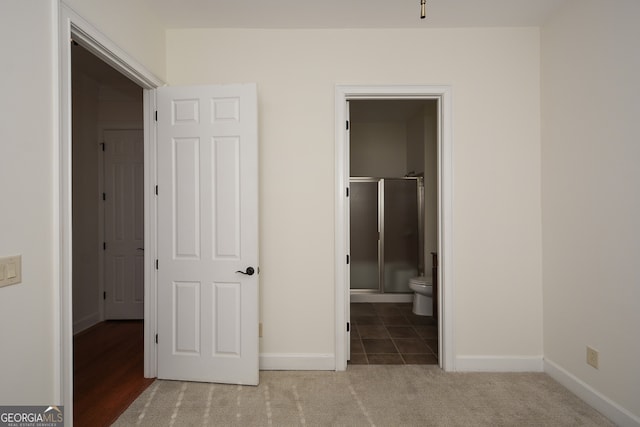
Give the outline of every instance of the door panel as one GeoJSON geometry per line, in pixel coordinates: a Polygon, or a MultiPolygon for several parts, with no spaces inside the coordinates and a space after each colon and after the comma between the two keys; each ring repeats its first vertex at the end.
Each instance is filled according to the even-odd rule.
{"type": "Polygon", "coordinates": [[[144,242],[143,179],[143,130],[105,130],[104,135],[105,149],[104,153],[105,211],[104,215],[105,243],[105,319],[143,319],[144,309],[144,255],[143,246],[144,242]]]}
{"type": "Polygon", "coordinates": [[[172,226],[175,231],[175,237],[173,243],[173,252],[175,259],[189,259],[196,260],[200,259],[200,200],[199,196],[200,182],[199,166],[200,162],[200,144],[197,138],[175,138],[170,141],[173,157],[173,178],[172,187],[175,197],[175,213],[172,226]]]}
{"type": "Polygon", "coordinates": [[[421,214],[418,204],[418,181],[414,179],[384,179],[384,188],[384,293],[407,293],[412,292],[408,285],[410,278],[418,276],[420,263],[419,256],[421,242],[418,223],[421,214]]]}
{"type": "Polygon", "coordinates": [[[379,239],[380,235],[379,216],[379,185],[377,180],[366,181],[362,180],[351,180],[350,185],[350,269],[350,289],[378,290],[380,285],[379,268],[379,239]]]}
{"type": "Polygon", "coordinates": [[[158,261],[158,378],[242,384],[258,384],[258,274],[241,274],[249,267],[258,270],[257,104],[255,85],[230,85],[226,86],[173,87],[158,89],[158,261]]]}

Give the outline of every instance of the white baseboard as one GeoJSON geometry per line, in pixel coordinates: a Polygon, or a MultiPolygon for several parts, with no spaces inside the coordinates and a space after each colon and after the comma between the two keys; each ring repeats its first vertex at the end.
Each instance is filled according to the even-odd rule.
{"type": "Polygon", "coordinates": [[[624,427],[640,427],[640,418],[606,397],[584,382],[558,365],[548,359],[544,359],[544,370],[548,375],[568,389],[598,411],[604,415],[617,425],[624,427]]]}
{"type": "Polygon", "coordinates": [[[73,322],[73,333],[74,335],[83,331],[100,322],[99,313],[94,313],[79,319],[73,322]]]}
{"type": "Polygon", "coordinates": [[[523,356],[456,356],[455,370],[462,372],[543,372],[543,356],[537,356],[528,357],[523,356]]]}
{"type": "Polygon", "coordinates": [[[335,358],[334,354],[315,354],[311,353],[297,354],[265,353],[259,354],[259,366],[260,370],[335,370],[335,358]]]}

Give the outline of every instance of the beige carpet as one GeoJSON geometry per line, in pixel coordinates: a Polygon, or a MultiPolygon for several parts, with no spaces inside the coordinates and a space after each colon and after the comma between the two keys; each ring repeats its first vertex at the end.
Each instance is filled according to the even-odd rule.
{"type": "Polygon", "coordinates": [[[445,373],[435,366],[414,365],[404,366],[371,365],[367,366],[350,366],[346,372],[264,371],[260,373],[260,385],[256,387],[169,381],[156,381],[133,403],[114,425],[119,426],[207,426],[430,426],[609,426],[613,424],[547,375],[542,373],[445,373]]]}

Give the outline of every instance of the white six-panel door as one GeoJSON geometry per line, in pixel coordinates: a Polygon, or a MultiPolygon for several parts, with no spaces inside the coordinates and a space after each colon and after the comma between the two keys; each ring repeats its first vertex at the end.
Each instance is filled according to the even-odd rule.
{"type": "Polygon", "coordinates": [[[104,130],[104,223],[105,309],[105,319],[142,319],[144,315],[144,215],[143,205],[144,197],[144,150],[142,130],[104,130]]]}
{"type": "Polygon", "coordinates": [[[237,85],[184,87],[158,88],[158,369],[158,378],[258,385],[258,177],[257,110],[256,87],[252,85],[237,85]],[[253,274],[242,274],[253,269],[253,274]]]}

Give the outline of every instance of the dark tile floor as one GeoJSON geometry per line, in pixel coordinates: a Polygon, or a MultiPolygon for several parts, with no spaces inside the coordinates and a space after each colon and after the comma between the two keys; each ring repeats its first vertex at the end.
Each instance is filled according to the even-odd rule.
{"type": "Polygon", "coordinates": [[[351,355],[350,364],[438,364],[438,327],[432,316],[419,316],[412,313],[412,303],[351,303],[351,355]]]}

